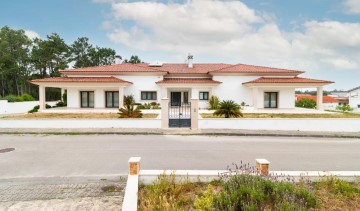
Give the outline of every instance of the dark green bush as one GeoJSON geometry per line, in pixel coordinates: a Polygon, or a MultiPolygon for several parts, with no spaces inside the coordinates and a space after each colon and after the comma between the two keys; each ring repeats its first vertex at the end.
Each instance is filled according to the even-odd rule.
{"type": "Polygon", "coordinates": [[[39,105],[35,106],[33,106],[35,107],[27,112],[29,113],[33,113],[38,112],[38,111],[40,107],[39,105]]]}
{"type": "Polygon", "coordinates": [[[241,106],[236,103],[232,100],[225,100],[221,102],[220,102],[218,107],[214,113],[215,116],[223,116],[226,118],[230,118],[234,117],[235,118],[242,117],[243,115],[240,110],[241,106]]]}
{"type": "Polygon", "coordinates": [[[66,105],[66,103],[61,101],[59,101],[59,103],[58,101],[54,107],[65,107],[66,105]]]}

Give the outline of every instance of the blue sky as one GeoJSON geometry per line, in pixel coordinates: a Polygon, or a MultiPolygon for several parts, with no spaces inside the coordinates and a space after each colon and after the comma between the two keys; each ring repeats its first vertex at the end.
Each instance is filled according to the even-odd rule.
{"type": "Polygon", "coordinates": [[[193,53],[195,62],[209,62],[242,63],[296,69],[308,71],[302,76],[330,80],[337,82],[327,88],[349,89],[360,85],[360,0],[308,0],[296,1],[274,0],[244,0],[240,1],[194,0],[183,1],[177,0],[166,1],[82,0],[38,0],[34,1],[3,1],[0,10],[0,26],[8,25],[13,28],[27,30],[29,35],[43,37],[54,32],[58,33],[69,45],[78,37],[87,36],[94,45],[113,48],[126,59],[133,54],[139,55],[144,61],[184,62],[188,53],[193,53]]]}

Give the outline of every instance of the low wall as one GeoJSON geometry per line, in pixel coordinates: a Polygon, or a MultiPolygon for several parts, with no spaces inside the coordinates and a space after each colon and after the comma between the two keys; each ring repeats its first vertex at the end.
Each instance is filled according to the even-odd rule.
{"type": "Polygon", "coordinates": [[[106,119],[42,119],[30,120],[32,119],[26,120],[22,119],[16,120],[12,120],[0,120],[0,128],[60,128],[120,128],[161,128],[161,119],[116,119],[112,120],[106,119]]]}
{"type": "MultiPolygon", "coordinates": [[[[0,114],[15,114],[26,113],[34,107],[38,105],[39,105],[39,101],[35,101],[17,102],[9,102],[6,100],[0,100],[0,114]]],[[[45,102],[51,106],[54,106],[57,102],[58,101],[55,101],[51,102],[45,102]]]]}
{"type": "Polygon", "coordinates": [[[270,118],[262,118],[230,119],[212,119],[199,119],[199,129],[233,129],[256,130],[272,130],[295,131],[313,131],[336,132],[360,132],[360,119],[348,119],[338,118],[334,119],[324,118],[314,118],[310,119],[306,118],[270,118]]]}

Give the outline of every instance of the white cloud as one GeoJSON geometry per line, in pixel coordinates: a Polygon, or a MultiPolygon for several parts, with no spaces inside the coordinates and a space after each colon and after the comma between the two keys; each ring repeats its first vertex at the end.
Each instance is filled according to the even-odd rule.
{"type": "Polygon", "coordinates": [[[214,62],[248,63],[307,70],[360,70],[360,23],[345,23],[333,21],[309,21],[304,23],[297,32],[283,32],[276,22],[267,14],[261,13],[250,8],[240,1],[198,0],[190,0],[184,3],[167,3],[143,1],[120,3],[112,3],[113,15],[113,24],[108,36],[112,41],[123,45],[132,50],[140,50],[146,52],[160,52],[168,56],[168,59],[175,58],[184,58],[188,52],[198,55],[210,58],[215,58],[214,62]]]}
{"type": "Polygon", "coordinates": [[[353,14],[360,14],[360,1],[358,0],[345,0],[344,4],[346,8],[348,13],[353,14]]]}
{"type": "Polygon", "coordinates": [[[25,30],[25,34],[31,39],[40,38],[40,36],[37,32],[30,30],[25,30]]]}

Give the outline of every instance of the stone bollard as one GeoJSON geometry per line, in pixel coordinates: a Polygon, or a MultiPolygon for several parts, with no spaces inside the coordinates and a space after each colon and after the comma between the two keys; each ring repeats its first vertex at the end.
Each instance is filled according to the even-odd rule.
{"type": "Polygon", "coordinates": [[[140,163],[141,157],[130,157],[129,162],[128,160],[129,164],[129,175],[138,175],[140,171],[140,163]]]}
{"type": "Polygon", "coordinates": [[[256,159],[256,169],[259,175],[260,174],[262,176],[268,176],[269,172],[269,166],[270,162],[268,160],[264,159],[256,159]]]}

